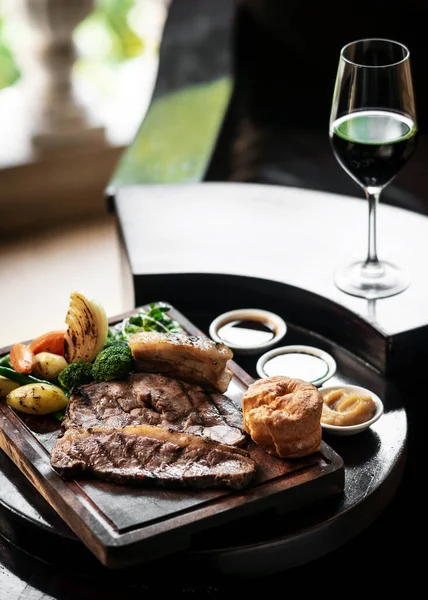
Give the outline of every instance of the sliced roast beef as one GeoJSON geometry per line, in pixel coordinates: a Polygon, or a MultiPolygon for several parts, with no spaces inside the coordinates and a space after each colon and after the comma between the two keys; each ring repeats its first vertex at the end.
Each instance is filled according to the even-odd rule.
{"type": "Polygon", "coordinates": [[[64,430],[72,427],[87,429],[97,426],[120,427],[145,424],[160,426],[201,436],[226,444],[235,445],[242,443],[246,438],[243,423],[242,412],[223,394],[205,389],[204,387],[159,374],[145,373],[136,373],[123,380],[93,383],[82,386],[71,396],[63,424],[64,430]]]}
{"type": "Polygon", "coordinates": [[[150,425],[143,425],[120,428],[94,427],[89,430],[70,428],[57,441],[51,455],[51,464],[63,477],[88,476],[125,484],[141,484],[168,487],[215,488],[224,487],[240,489],[250,484],[255,474],[256,468],[255,463],[244,450],[164,428],[150,425]]]}

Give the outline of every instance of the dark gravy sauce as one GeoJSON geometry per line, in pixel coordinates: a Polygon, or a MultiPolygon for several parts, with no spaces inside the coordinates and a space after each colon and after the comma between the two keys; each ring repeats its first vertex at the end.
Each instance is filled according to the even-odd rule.
{"type": "Polygon", "coordinates": [[[225,344],[230,344],[245,347],[253,347],[267,342],[273,339],[276,333],[274,326],[268,323],[258,320],[247,319],[232,321],[224,325],[218,330],[218,334],[225,344]]]}

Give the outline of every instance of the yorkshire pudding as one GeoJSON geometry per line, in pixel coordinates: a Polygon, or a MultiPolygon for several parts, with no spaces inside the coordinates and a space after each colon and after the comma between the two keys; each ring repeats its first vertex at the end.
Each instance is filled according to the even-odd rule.
{"type": "Polygon", "coordinates": [[[312,384],[296,378],[290,378],[283,376],[273,376],[257,380],[249,386],[242,399],[242,405],[245,429],[256,443],[261,446],[269,453],[284,458],[295,458],[308,455],[319,450],[322,436],[321,421],[323,402],[322,396],[318,389],[312,384]]]}

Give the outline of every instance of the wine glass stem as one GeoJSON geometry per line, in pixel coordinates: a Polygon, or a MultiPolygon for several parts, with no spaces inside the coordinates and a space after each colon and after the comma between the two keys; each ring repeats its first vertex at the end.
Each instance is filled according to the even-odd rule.
{"type": "Polygon", "coordinates": [[[377,253],[376,217],[377,209],[379,200],[380,190],[372,193],[368,190],[365,190],[365,194],[368,201],[369,212],[368,217],[368,251],[366,260],[364,264],[364,268],[372,269],[375,268],[381,268],[378,258],[377,253]]]}

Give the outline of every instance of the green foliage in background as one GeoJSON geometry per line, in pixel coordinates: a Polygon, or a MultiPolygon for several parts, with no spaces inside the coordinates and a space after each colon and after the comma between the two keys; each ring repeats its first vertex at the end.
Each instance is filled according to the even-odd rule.
{"type": "Polygon", "coordinates": [[[94,11],[76,28],[76,35],[85,40],[90,53],[93,58],[105,59],[117,62],[136,57],[141,54],[144,49],[144,42],[132,28],[130,17],[134,8],[139,0],[98,0],[94,11]]]}
{"type": "Polygon", "coordinates": [[[8,45],[4,35],[5,24],[4,19],[0,15],[0,89],[8,87],[12,85],[17,81],[18,81],[21,75],[20,70],[8,45]]]}
{"type": "MultiPolygon", "coordinates": [[[[132,28],[132,10],[144,0],[97,0],[94,11],[76,28],[75,34],[83,40],[88,53],[96,60],[118,62],[133,58],[142,53],[144,49],[144,42],[132,28]]],[[[9,87],[19,80],[21,73],[10,46],[6,35],[7,23],[2,13],[2,8],[0,0],[0,89],[9,87]]]]}
{"type": "Polygon", "coordinates": [[[112,180],[112,185],[157,184],[166,184],[199,181],[204,177],[230,98],[232,87],[231,79],[225,77],[210,83],[196,85],[168,94],[153,101],[133,142],[126,151],[112,180]]]}

